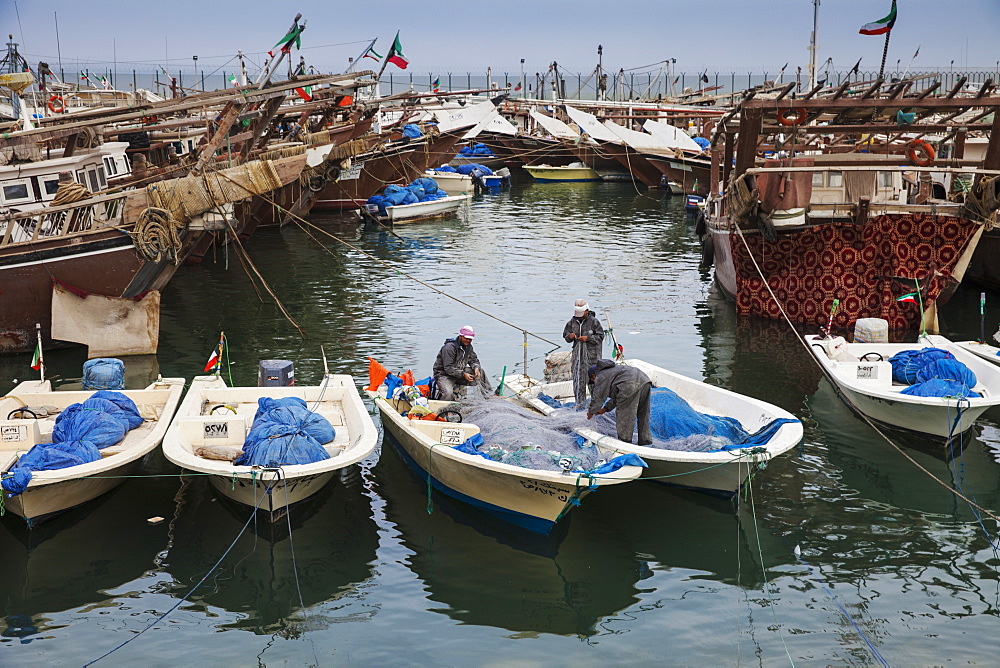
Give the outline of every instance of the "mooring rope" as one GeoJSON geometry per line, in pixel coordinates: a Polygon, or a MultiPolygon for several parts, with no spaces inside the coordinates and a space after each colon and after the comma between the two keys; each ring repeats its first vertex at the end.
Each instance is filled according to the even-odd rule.
{"type": "Polygon", "coordinates": [[[131,642],[160,622],[187,600],[209,577],[221,564],[235,546],[255,518],[257,510],[270,493],[271,487],[267,487],[268,494],[263,494],[252,511],[250,516],[229,546],[222,555],[202,578],[181,598],[177,602],[161,615],[157,617],[141,630],[102,655],[85,663],[83,668],[90,666],[102,660],[131,642]]]}

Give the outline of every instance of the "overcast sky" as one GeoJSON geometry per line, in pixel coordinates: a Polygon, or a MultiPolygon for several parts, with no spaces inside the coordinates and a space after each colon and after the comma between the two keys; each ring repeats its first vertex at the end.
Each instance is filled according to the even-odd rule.
{"type": "MultiPolygon", "coordinates": [[[[808,46],[813,16],[813,0],[572,0],[501,1],[443,0],[433,3],[303,1],[288,3],[217,0],[169,0],[161,3],[130,0],[77,1],[0,0],[0,25],[13,35],[32,66],[44,59],[55,69],[60,55],[66,72],[82,67],[100,71],[117,61],[120,71],[164,65],[171,71],[193,68],[192,55],[198,55],[201,72],[233,65],[226,62],[240,49],[255,57],[272,47],[285,32],[297,10],[308,21],[301,54],[321,71],[340,71],[376,36],[376,50],[385,56],[398,29],[411,72],[420,73],[482,73],[491,65],[494,73],[517,75],[523,57],[527,74],[545,70],[554,59],[566,73],[591,72],[597,63],[596,45],[603,44],[605,70],[637,68],[675,57],[677,72],[777,72],[787,61],[789,74],[808,63],[808,46]]],[[[898,19],[890,40],[889,67],[906,67],[919,46],[913,69],[943,68],[996,69],[1000,54],[1000,2],[996,0],[898,0],[898,19]]],[[[861,57],[863,70],[878,70],[885,38],[858,34],[860,26],[887,15],[892,0],[821,0],[818,65],[832,57],[834,69],[847,70],[861,57]]]]}

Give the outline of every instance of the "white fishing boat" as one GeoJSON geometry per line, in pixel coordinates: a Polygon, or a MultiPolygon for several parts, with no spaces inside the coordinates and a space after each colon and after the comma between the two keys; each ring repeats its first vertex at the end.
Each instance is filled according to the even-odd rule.
{"type": "Polygon", "coordinates": [[[200,376],[195,378],[163,441],[163,453],[170,461],[187,470],[209,475],[210,484],[223,496],[250,508],[258,508],[271,522],[284,517],[289,507],[311,497],[332,479],[337,472],[368,457],[376,446],[379,433],[363,404],[351,376],[327,374],[319,386],[257,387],[228,387],[219,376],[200,376]],[[259,399],[279,399],[294,397],[303,400],[310,411],[326,419],[335,430],[335,439],[320,445],[329,457],[313,463],[267,467],[233,464],[242,453],[246,440],[258,411],[259,399]]]}
{"type": "Polygon", "coordinates": [[[473,192],[473,182],[471,176],[455,172],[441,171],[430,169],[426,171],[426,175],[436,181],[441,189],[448,193],[448,195],[463,195],[473,192]]]}
{"type": "MultiPolygon", "coordinates": [[[[573,429],[581,436],[591,442],[614,448],[618,453],[637,453],[648,465],[642,475],[671,485],[695,489],[722,496],[731,496],[738,492],[748,477],[765,466],[769,460],[790,450],[800,442],[803,436],[803,425],[788,412],[774,405],[674,373],[640,360],[629,360],[624,363],[642,370],[652,381],[654,388],[669,388],[698,412],[735,418],[748,433],[755,434],[779,418],[791,421],[780,425],[766,442],[751,447],[705,451],[689,451],[637,445],[623,442],[594,428],[592,423],[573,429]]],[[[507,379],[506,388],[516,399],[548,416],[558,409],[544,402],[539,395],[544,395],[561,403],[574,401],[573,381],[542,383],[522,375],[507,379]]]]}
{"type": "Polygon", "coordinates": [[[1000,365],[1000,347],[995,346],[984,342],[971,341],[963,341],[953,342],[954,345],[981,358],[987,360],[993,364],[1000,365]]]}
{"type": "Polygon", "coordinates": [[[524,169],[538,182],[582,182],[601,181],[602,177],[594,169],[578,162],[569,165],[561,166],[537,165],[524,165],[524,169]]]}
{"type": "MultiPolygon", "coordinates": [[[[18,494],[3,491],[6,509],[25,519],[29,526],[34,526],[56,514],[81,505],[114,489],[139,467],[142,458],[160,444],[180,400],[184,385],[183,378],[160,379],[142,390],[122,390],[135,404],[143,421],[140,425],[128,431],[120,442],[100,450],[101,459],[54,470],[36,470],[31,472],[30,481],[24,491],[18,494]]],[[[57,417],[72,404],[81,403],[92,397],[94,391],[53,391],[49,381],[27,381],[19,384],[0,400],[0,471],[7,476],[19,461],[34,445],[51,443],[57,417]]]]}
{"type": "Polygon", "coordinates": [[[919,343],[847,343],[843,337],[824,337],[809,335],[804,339],[846,403],[859,413],[877,422],[902,430],[936,438],[945,439],[965,433],[989,407],[1000,403],[1000,368],[938,335],[922,336],[919,343]],[[893,380],[891,357],[905,351],[918,350],[925,347],[940,348],[950,353],[976,375],[976,384],[969,389],[980,395],[966,398],[913,396],[901,392],[911,385],[893,380]]]}
{"type": "Polygon", "coordinates": [[[472,194],[461,194],[410,204],[391,206],[385,208],[385,214],[381,213],[376,205],[368,205],[356,211],[356,215],[362,220],[372,218],[382,223],[395,224],[407,223],[436,218],[452,214],[471,200],[472,194]]]}
{"type": "MultiPolygon", "coordinates": [[[[409,409],[409,404],[386,400],[384,393],[367,390],[379,410],[383,425],[399,444],[406,462],[438,490],[452,497],[495,514],[507,521],[537,533],[548,534],[555,523],[592,490],[609,485],[627,482],[637,478],[643,469],[639,466],[626,465],[612,472],[601,474],[543,470],[503,463],[456,449],[481,431],[477,424],[411,419],[400,413],[400,408],[409,409]]],[[[428,409],[435,413],[441,413],[452,406],[451,402],[429,400],[428,409]]],[[[616,455],[613,449],[598,445],[601,455],[608,461],[616,455]]]]}

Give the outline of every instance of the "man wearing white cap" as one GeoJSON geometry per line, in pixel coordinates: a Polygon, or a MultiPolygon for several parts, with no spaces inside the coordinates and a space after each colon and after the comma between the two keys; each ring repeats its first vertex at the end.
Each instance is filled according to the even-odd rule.
{"type": "Polygon", "coordinates": [[[585,406],[589,388],[591,395],[594,387],[589,381],[588,368],[602,356],[602,350],[604,331],[595,314],[589,309],[589,305],[585,299],[577,299],[574,306],[574,315],[564,327],[563,336],[564,340],[573,344],[571,365],[576,403],[578,407],[585,406]]]}
{"type": "Polygon", "coordinates": [[[438,354],[433,366],[433,374],[435,386],[434,398],[446,401],[452,401],[464,396],[466,386],[474,384],[483,377],[479,359],[472,346],[472,341],[475,336],[474,329],[468,325],[462,327],[455,338],[447,339],[438,354]]]}

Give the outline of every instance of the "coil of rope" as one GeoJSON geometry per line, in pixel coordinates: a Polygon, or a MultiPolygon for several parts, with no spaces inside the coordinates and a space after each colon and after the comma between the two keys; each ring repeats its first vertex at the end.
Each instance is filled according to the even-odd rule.
{"type": "Polygon", "coordinates": [[[129,232],[135,246],[139,253],[148,260],[156,261],[164,257],[178,265],[178,254],[181,248],[181,241],[179,235],[181,225],[176,222],[168,210],[155,207],[148,207],[139,214],[133,231],[129,232]]]}
{"type": "Polygon", "coordinates": [[[88,199],[94,195],[88,190],[84,185],[74,182],[64,182],[59,185],[55,196],[48,206],[56,207],[88,199]]]}

